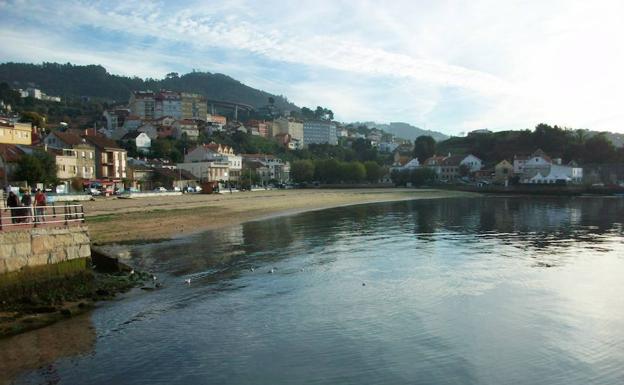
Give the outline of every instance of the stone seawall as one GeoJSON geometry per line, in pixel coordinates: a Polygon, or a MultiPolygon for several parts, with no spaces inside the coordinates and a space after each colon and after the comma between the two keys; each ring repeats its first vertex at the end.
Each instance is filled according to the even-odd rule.
{"type": "Polygon", "coordinates": [[[80,258],[87,258],[91,257],[90,240],[87,226],[80,225],[61,228],[35,228],[12,231],[0,232],[0,274],[18,271],[23,268],[54,264],[80,258]]]}

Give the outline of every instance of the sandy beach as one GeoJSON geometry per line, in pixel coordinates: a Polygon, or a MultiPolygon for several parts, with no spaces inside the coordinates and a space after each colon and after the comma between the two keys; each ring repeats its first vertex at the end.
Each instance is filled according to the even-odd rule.
{"type": "Polygon", "coordinates": [[[465,196],[470,197],[478,194],[428,189],[346,189],[274,190],[207,195],[201,194],[187,194],[180,196],[173,196],[130,199],[102,198],[84,204],[92,241],[97,244],[165,239],[201,231],[214,229],[271,216],[356,204],[417,199],[429,199],[465,196]]]}

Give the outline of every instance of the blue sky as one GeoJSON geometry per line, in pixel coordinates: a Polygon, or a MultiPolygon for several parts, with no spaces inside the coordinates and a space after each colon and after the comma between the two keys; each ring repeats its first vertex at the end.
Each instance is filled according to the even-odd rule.
{"type": "Polygon", "coordinates": [[[0,0],[0,60],[31,62],[53,61],[104,65],[111,73],[159,78],[172,71],[184,73],[193,69],[224,73],[254,87],[285,96],[300,106],[326,106],[333,109],[339,121],[402,121],[454,135],[481,127],[494,130],[531,128],[541,121],[571,127],[624,132],[624,45],[624,1],[542,1],[363,1],[316,0],[312,1],[160,1],[60,1],[0,0]]]}

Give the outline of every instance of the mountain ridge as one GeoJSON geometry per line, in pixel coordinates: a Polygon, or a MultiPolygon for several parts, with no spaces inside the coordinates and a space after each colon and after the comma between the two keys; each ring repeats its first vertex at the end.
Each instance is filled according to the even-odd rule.
{"type": "Polygon", "coordinates": [[[300,110],[297,106],[282,95],[276,95],[249,86],[225,74],[196,71],[181,75],[173,72],[161,79],[133,77],[111,74],[101,65],[80,65],[52,63],[45,62],[41,64],[7,62],[0,64],[0,82],[5,82],[12,86],[21,88],[34,87],[42,89],[46,94],[68,98],[80,98],[84,97],[99,98],[112,102],[121,103],[126,102],[133,90],[155,90],[165,89],[181,92],[193,92],[201,94],[210,99],[226,101],[235,101],[251,105],[257,108],[266,105],[270,97],[274,99],[276,107],[285,110],[300,110]]]}

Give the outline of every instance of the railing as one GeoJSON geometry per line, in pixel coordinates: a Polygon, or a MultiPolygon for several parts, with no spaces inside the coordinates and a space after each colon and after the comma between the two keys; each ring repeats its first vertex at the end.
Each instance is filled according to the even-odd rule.
{"type": "Polygon", "coordinates": [[[36,206],[4,207],[0,212],[0,231],[14,229],[47,226],[52,226],[80,224],[85,222],[84,207],[80,204],[71,204],[68,202],[60,205],[54,204],[43,206],[36,206]]]}

